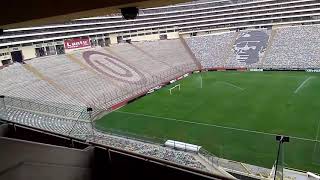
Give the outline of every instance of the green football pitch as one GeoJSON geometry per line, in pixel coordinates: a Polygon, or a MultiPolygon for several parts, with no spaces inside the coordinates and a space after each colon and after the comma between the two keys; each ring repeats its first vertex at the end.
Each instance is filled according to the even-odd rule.
{"type": "Polygon", "coordinates": [[[182,80],[167,86],[149,95],[143,97],[111,113],[96,121],[95,126],[100,130],[121,132],[151,137],[155,139],[182,141],[188,143],[199,145],[219,157],[271,168],[276,159],[277,149],[276,134],[283,134],[291,137],[289,142],[284,145],[284,158],[285,166],[320,173],[320,93],[320,74],[316,73],[296,72],[242,72],[230,71],[228,72],[210,72],[198,74],[193,74],[182,80]],[[179,84],[182,89],[174,88],[170,96],[169,88],[179,84]]]}

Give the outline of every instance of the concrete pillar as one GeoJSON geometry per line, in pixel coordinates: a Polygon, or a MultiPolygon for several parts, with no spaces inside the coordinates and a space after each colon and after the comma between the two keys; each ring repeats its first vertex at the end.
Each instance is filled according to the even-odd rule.
{"type": "Polygon", "coordinates": [[[118,43],[117,40],[117,34],[110,34],[109,36],[110,40],[110,44],[117,44],[118,43]]]}

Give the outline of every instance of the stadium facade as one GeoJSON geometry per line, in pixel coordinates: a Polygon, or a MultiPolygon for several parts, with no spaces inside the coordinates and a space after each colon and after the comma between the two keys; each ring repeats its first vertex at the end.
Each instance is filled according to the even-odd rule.
{"type": "Polygon", "coordinates": [[[292,0],[279,1],[271,0],[249,1],[224,1],[197,1],[190,3],[157,8],[150,8],[141,10],[137,19],[133,20],[123,21],[121,16],[117,15],[111,16],[78,19],[64,24],[56,24],[38,27],[21,28],[4,30],[4,34],[0,38],[0,60],[2,64],[7,64],[12,62],[30,59],[43,56],[66,53],[65,46],[65,40],[75,38],[89,38],[92,46],[103,46],[129,40],[135,41],[152,39],[175,38],[177,32],[185,37],[223,31],[237,31],[247,29],[263,28],[272,29],[280,26],[301,25],[315,24],[319,23],[319,5],[318,1],[312,0],[292,0]]]}

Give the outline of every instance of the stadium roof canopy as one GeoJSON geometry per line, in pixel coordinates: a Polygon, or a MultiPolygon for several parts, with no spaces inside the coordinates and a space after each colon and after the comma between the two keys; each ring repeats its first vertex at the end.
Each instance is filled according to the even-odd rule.
{"type": "Polygon", "coordinates": [[[0,21],[0,29],[4,29],[24,27],[29,26],[36,26],[48,24],[57,23],[79,18],[95,16],[101,16],[109,14],[118,13],[120,8],[129,7],[134,6],[140,8],[145,8],[161,6],[173,4],[190,1],[191,0],[53,0],[49,1],[41,0],[1,0],[0,21]]]}

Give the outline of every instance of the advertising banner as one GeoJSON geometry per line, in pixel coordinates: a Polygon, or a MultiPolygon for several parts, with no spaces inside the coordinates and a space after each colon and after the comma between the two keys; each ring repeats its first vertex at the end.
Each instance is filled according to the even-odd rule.
{"type": "Polygon", "coordinates": [[[320,69],[306,69],[306,72],[315,72],[319,73],[320,71],[320,69]]]}
{"type": "Polygon", "coordinates": [[[64,46],[66,50],[80,49],[81,48],[91,47],[90,41],[89,37],[85,38],[78,38],[68,39],[64,41],[64,46]]]}

